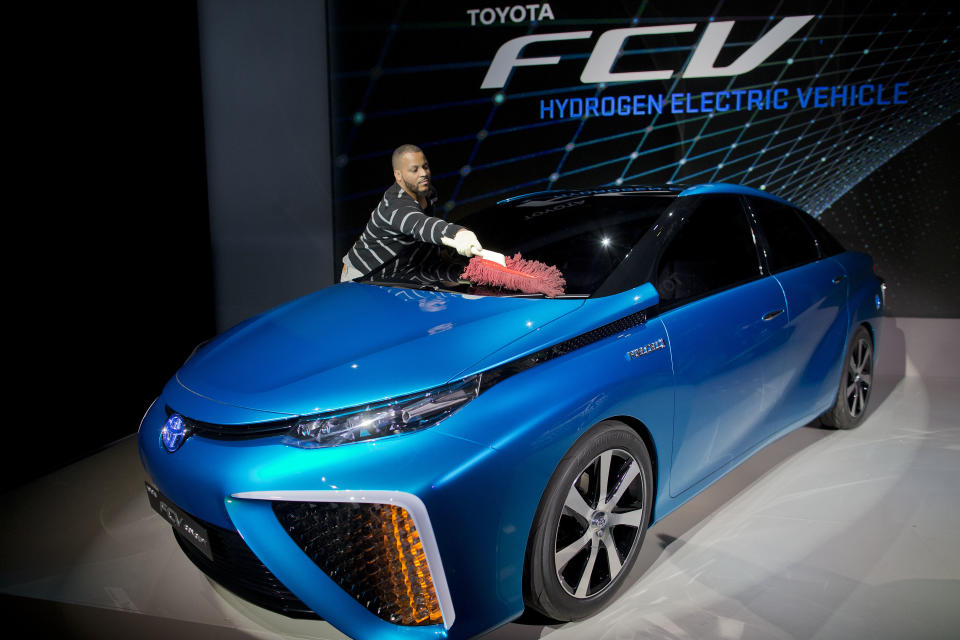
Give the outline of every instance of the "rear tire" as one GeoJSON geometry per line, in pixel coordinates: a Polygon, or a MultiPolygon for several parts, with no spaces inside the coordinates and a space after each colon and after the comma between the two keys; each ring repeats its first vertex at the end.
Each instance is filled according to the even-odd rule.
{"type": "Polygon", "coordinates": [[[555,620],[566,621],[590,616],[607,604],[621,587],[636,559],[650,520],[653,480],[649,453],[640,437],[628,426],[616,421],[604,421],[595,426],[577,441],[560,462],[545,491],[538,508],[528,543],[524,596],[528,606],[555,620]]]}
{"type": "Polygon", "coordinates": [[[821,416],[820,420],[824,425],[840,429],[851,429],[857,427],[862,421],[865,415],[872,385],[873,367],[873,345],[871,335],[864,326],[859,326],[854,333],[847,350],[843,365],[843,371],[833,407],[821,416]]]}

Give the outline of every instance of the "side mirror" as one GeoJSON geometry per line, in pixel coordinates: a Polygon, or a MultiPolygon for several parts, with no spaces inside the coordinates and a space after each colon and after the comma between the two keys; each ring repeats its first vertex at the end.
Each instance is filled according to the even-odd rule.
{"type": "Polygon", "coordinates": [[[660,297],[654,285],[648,282],[632,289],[616,294],[599,298],[587,299],[584,304],[591,308],[591,317],[595,319],[598,324],[605,324],[644,310],[652,308],[658,304],[660,297]]]}

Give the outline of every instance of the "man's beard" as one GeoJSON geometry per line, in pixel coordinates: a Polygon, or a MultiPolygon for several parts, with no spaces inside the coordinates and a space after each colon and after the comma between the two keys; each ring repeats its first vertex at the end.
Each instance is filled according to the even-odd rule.
{"type": "Polygon", "coordinates": [[[429,180],[421,187],[418,182],[411,183],[404,179],[404,184],[407,190],[415,194],[424,194],[429,193],[431,184],[429,180]]]}

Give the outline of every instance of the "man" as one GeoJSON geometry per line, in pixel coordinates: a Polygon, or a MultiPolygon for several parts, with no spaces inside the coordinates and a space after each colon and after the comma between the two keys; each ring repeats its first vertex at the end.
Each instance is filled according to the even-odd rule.
{"type": "Polygon", "coordinates": [[[386,190],[360,237],[344,257],[341,281],[353,280],[374,270],[419,242],[450,246],[466,258],[479,255],[482,248],[475,235],[466,228],[429,215],[435,211],[437,196],[431,181],[431,170],[422,149],[410,144],[399,146],[393,153],[392,161],[395,184],[386,190]]]}

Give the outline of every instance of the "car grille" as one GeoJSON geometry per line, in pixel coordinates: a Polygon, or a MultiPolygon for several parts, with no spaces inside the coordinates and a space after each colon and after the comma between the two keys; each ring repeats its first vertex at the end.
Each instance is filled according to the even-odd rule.
{"type": "Polygon", "coordinates": [[[429,625],[442,623],[442,615],[419,533],[407,511],[395,505],[323,502],[319,503],[273,502],[273,508],[281,524],[295,542],[329,577],[367,609],[382,619],[398,625],[429,625]]]}
{"type": "MultiPolygon", "coordinates": [[[[183,420],[188,432],[192,435],[196,435],[207,438],[221,440],[239,440],[263,437],[285,433],[298,423],[298,417],[259,423],[228,425],[217,424],[199,421],[178,413],[183,420]]],[[[166,410],[167,417],[176,412],[168,406],[166,410]]]]}
{"type": "Polygon", "coordinates": [[[175,538],[186,555],[200,570],[216,582],[242,598],[266,609],[296,618],[322,619],[286,588],[252,552],[238,533],[201,520],[191,515],[200,524],[207,529],[214,560],[210,560],[198,549],[175,533],[175,538]]]}

